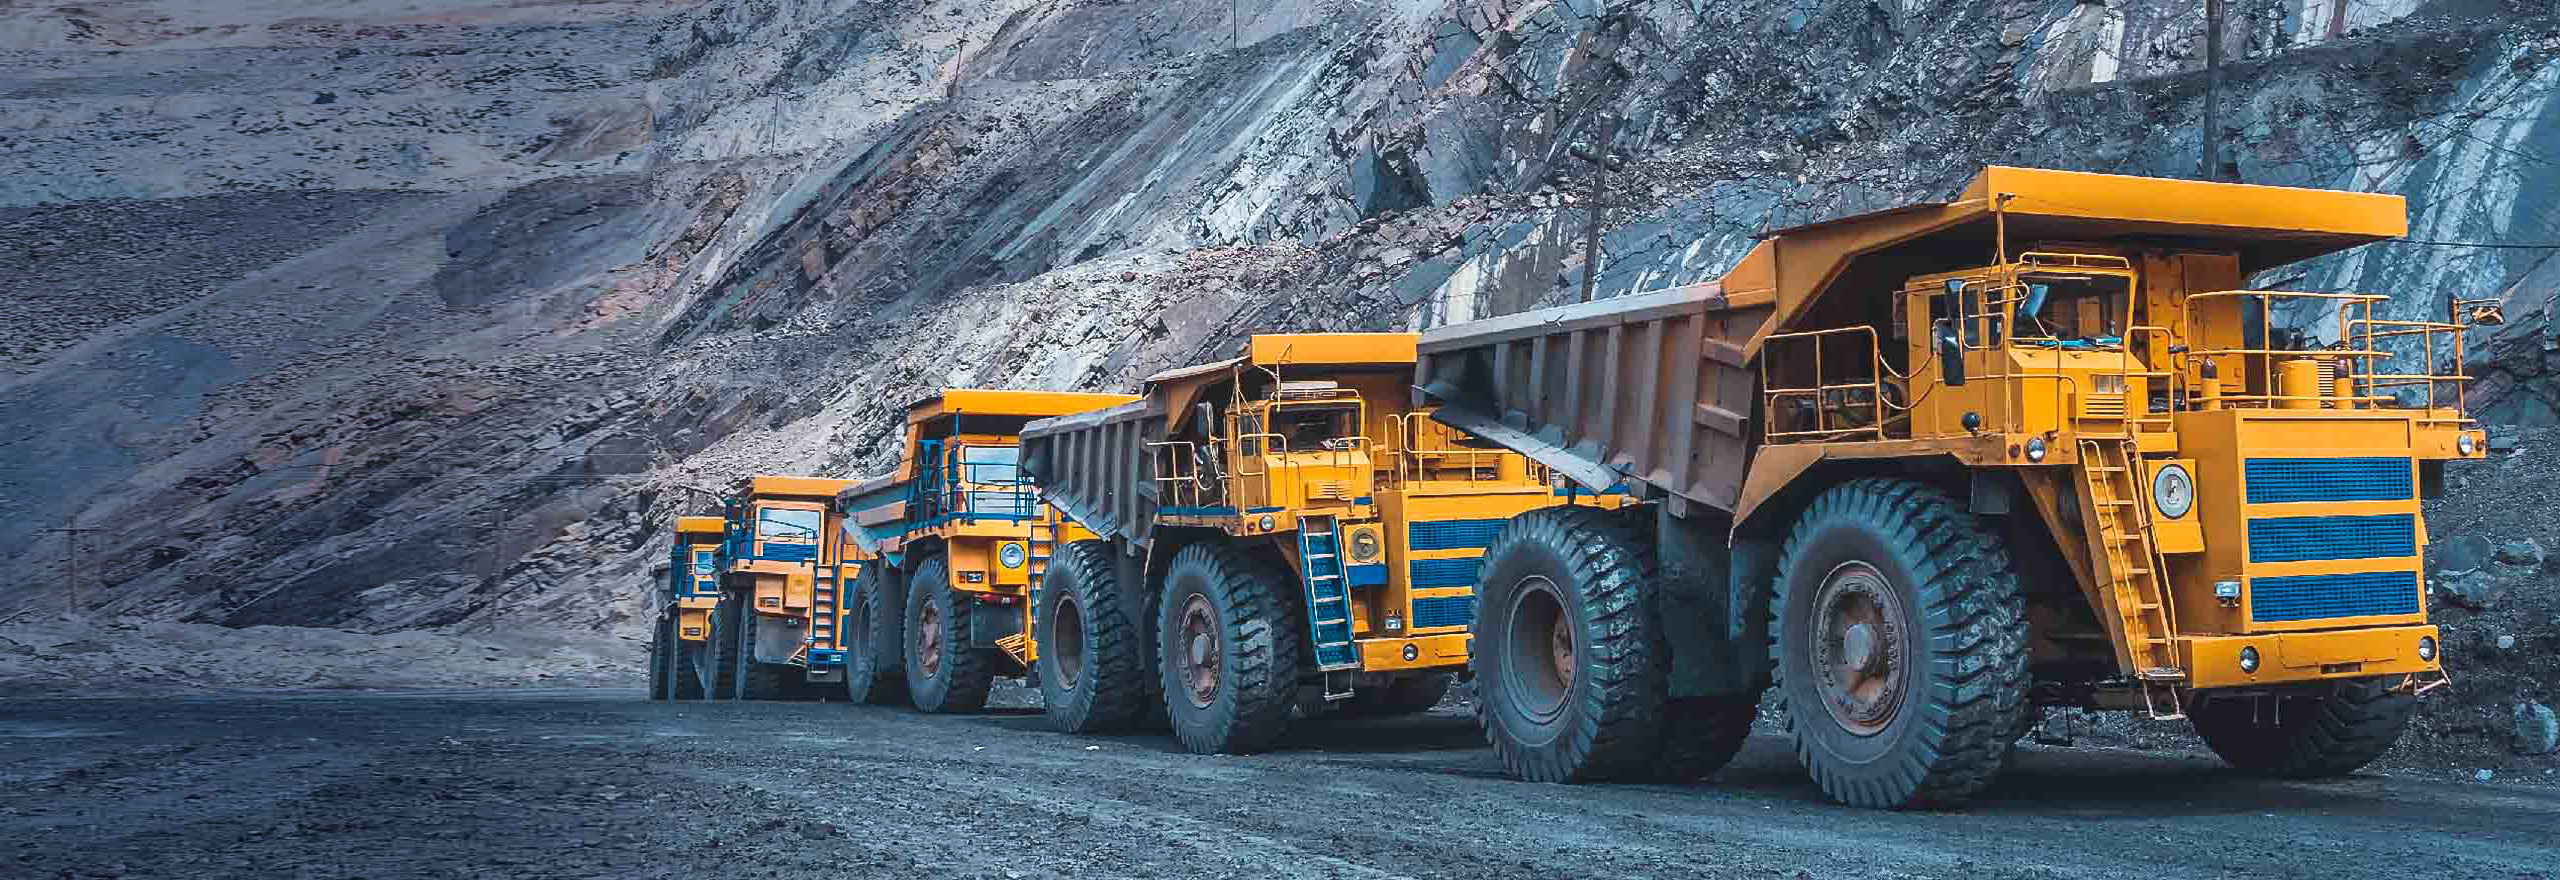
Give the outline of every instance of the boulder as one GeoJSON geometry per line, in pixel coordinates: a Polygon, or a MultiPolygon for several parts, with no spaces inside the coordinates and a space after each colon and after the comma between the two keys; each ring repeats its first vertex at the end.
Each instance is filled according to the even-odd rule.
{"type": "Polygon", "coordinates": [[[2429,565],[2436,572],[2450,581],[2454,576],[2476,571],[2483,567],[2497,555],[2497,547],[2485,538],[2475,535],[2458,535],[2431,542],[2428,547],[2429,565]]]}
{"type": "Polygon", "coordinates": [[[2498,547],[2495,558],[2500,562],[2521,567],[2540,567],[2545,559],[2545,551],[2536,540],[2528,538],[2520,540],[2507,542],[2498,547]]]}
{"type": "Polygon", "coordinates": [[[2527,702],[2516,705],[2514,750],[2521,755],[2547,755],[2560,750],[2560,719],[2551,707],[2540,703],[2527,702]]]}
{"type": "Polygon", "coordinates": [[[2436,584],[2436,592],[2442,600],[2458,607],[2476,611],[2489,609],[2503,597],[2506,587],[2505,583],[2485,572],[2473,570],[2441,577],[2436,584]]]}

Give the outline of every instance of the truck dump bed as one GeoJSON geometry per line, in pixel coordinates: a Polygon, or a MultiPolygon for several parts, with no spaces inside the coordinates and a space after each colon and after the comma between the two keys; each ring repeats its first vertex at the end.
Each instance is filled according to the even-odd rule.
{"type": "Polygon", "coordinates": [[[1168,420],[1160,399],[1152,396],[1125,405],[1035,421],[1022,432],[1023,469],[1041,489],[1045,499],[1075,522],[1103,537],[1123,539],[1138,547],[1146,547],[1160,501],[1153,481],[1149,444],[1162,440],[1168,420]]]}
{"type": "Polygon", "coordinates": [[[1685,515],[1691,502],[1730,512],[1740,500],[1759,421],[1757,357],[1768,334],[1799,329],[1833,296],[1889,296],[1906,277],[1957,268],[1990,256],[1998,242],[2131,240],[2160,244],[2209,243],[2237,249],[2244,274],[2406,233],[2404,202],[2396,196],[1999,167],[1977,176],[1953,202],[1919,204],[1774,232],[1717,282],[1443,326],[1423,333],[1416,372],[1417,402],[1438,404],[1437,420],[1506,446],[1595,489],[1622,488],[1642,498],[1664,498],[1675,515],[1685,515]]]}

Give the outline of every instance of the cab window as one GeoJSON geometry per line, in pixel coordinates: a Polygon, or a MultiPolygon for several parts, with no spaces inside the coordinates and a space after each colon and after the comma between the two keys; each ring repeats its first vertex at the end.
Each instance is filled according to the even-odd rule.
{"type": "Polygon", "coordinates": [[[1012,485],[1021,482],[1019,470],[1019,448],[1012,446],[968,446],[961,449],[960,463],[962,467],[961,482],[984,485],[1012,485]]]}
{"type": "Polygon", "coordinates": [[[1328,441],[1350,437],[1356,433],[1353,423],[1358,413],[1355,406],[1298,406],[1279,408],[1274,417],[1274,431],[1285,438],[1287,452],[1305,452],[1325,449],[1328,441]]]}
{"type": "Polygon", "coordinates": [[[708,575],[715,572],[714,551],[707,549],[698,549],[693,552],[693,569],[697,574],[708,575]]]}
{"type": "Polygon", "coordinates": [[[822,512],[816,510],[768,507],[758,509],[758,537],[770,540],[811,541],[817,539],[823,520],[822,512]]]}

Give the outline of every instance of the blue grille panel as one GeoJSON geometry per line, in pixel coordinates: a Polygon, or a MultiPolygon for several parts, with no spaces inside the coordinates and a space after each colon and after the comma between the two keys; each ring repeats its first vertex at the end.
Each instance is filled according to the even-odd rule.
{"type": "Polygon", "coordinates": [[[1432,588],[1474,586],[1481,559],[1476,558],[1453,559],[1413,560],[1410,565],[1411,587],[1416,588],[1432,588]]]}
{"type": "Polygon", "coordinates": [[[2251,582],[2251,619],[2257,622],[2279,622],[2363,616],[2416,614],[2420,609],[2421,599],[2416,572],[2400,571],[2254,578],[2251,582]]]}
{"type": "Polygon", "coordinates": [[[1508,520],[1498,519],[1481,519],[1415,522],[1410,525],[1410,547],[1415,550],[1440,550],[1487,547],[1508,520]]]}
{"type": "Polygon", "coordinates": [[[798,562],[812,562],[818,555],[818,546],[813,544],[791,544],[767,543],[762,554],[758,558],[771,561],[798,562]]]}
{"type": "Polygon", "coordinates": [[[2416,521],[2413,513],[2366,516],[2331,516],[2251,519],[2248,526],[2251,563],[2408,557],[2416,555],[2416,521]]]}
{"type": "Polygon", "coordinates": [[[1422,597],[1413,600],[1411,627],[1417,629],[1471,625],[1475,601],[1473,596],[1422,597]]]}
{"type": "Polygon", "coordinates": [[[2248,503],[2278,503],[2316,501],[2408,500],[2415,495],[2411,459],[2395,458],[2255,458],[2245,462],[2248,503]]]}

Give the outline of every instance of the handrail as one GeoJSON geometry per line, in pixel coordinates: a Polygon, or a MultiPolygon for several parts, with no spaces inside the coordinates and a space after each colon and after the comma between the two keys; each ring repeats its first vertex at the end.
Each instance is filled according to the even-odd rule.
{"type": "Polygon", "coordinates": [[[1882,377],[1891,372],[1881,360],[1879,339],[1873,326],[1855,325],[1820,330],[1770,334],[1765,341],[1760,366],[1765,411],[1771,414],[1764,422],[1764,442],[1785,442],[1791,439],[1822,438],[1827,441],[1849,436],[1870,435],[1875,439],[1887,439],[1882,377]],[[1827,336],[1863,334],[1871,376],[1864,382],[1849,381],[1834,383],[1824,381],[1823,341],[1827,336]],[[1792,340],[1810,340],[1812,345],[1813,384],[1809,386],[1777,386],[1770,374],[1770,363],[1779,359],[1769,354],[1769,346],[1792,340]],[[1780,401],[1804,397],[1812,397],[1814,426],[1808,430],[1779,430],[1780,401]],[[1837,406],[1843,416],[1857,403],[1846,393],[1862,389],[1868,392],[1869,425],[1832,427],[1831,420],[1835,391],[1840,402],[1837,406]]]}

